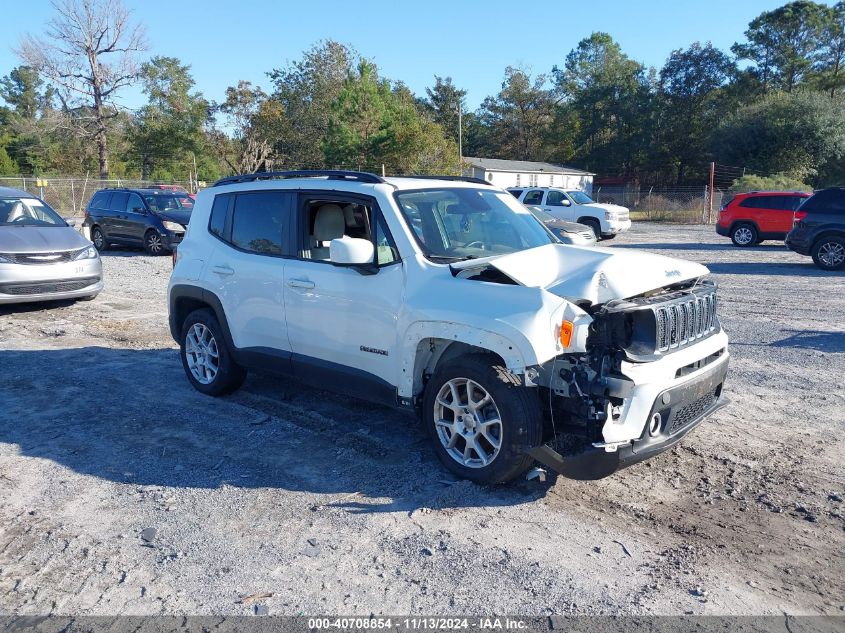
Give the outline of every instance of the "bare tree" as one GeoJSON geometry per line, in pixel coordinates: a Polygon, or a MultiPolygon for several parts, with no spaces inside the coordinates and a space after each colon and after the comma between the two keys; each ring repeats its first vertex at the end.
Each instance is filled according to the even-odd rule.
{"type": "Polygon", "coordinates": [[[130,11],[124,7],[120,0],[52,0],[57,15],[47,23],[46,39],[29,36],[23,38],[16,53],[29,65],[35,68],[55,85],[65,111],[73,114],[82,135],[95,141],[98,151],[100,179],[108,179],[108,154],[107,133],[109,120],[118,114],[115,98],[119,90],[133,83],[138,77],[139,69],[135,53],[146,49],[143,26],[130,24],[130,11]]]}

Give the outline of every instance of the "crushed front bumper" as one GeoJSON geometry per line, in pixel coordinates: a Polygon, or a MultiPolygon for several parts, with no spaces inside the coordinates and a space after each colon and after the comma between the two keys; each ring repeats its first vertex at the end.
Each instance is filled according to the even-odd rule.
{"type": "Polygon", "coordinates": [[[605,477],[620,469],[648,459],[672,447],[710,415],[727,403],[722,391],[728,368],[728,355],[724,354],[722,358],[696,373],[694,377],[661,390],[650,401],[650,410],[638,438],[610,447],[592,445],[575,454],[563,455],[559,451],[558,440],[527,450],[528,454],[542,464],[571,479],[593,480],[605,477]]]}

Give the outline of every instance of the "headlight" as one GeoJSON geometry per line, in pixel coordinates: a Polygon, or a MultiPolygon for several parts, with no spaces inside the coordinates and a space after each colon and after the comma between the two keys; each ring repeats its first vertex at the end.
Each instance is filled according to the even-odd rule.
{"type": "Polygon", "coordinates": [[[605,211],[605,219],[608,221],[613,221],[617,220],[618,217],[617,212],[613,211],[605,211]]]}
{"type": "Polygon", "coordinates": [[[76,260],[91,259],[98,257],[98,252],[94,246],[89,246],[79,251],[74,255],[73,260],[76,261],[76,260]]]}
{"type": "Polygon", "coordinates": [[[181,233],[185,231],[185,227],[179,223],[168,221],[163,221],[164,228],[170,231],[175,232],[181,233]]]}

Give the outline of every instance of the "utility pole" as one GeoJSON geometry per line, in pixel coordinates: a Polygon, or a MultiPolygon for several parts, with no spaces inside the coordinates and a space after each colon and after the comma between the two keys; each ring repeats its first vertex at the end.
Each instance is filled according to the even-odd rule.
{"type": "Polygon", "coordinates": [[[198,182],[198,176],[196,162],[195,154],[196,153],[192,152],[193,168],[193,193],[197,193],[197,187],[196,183],[198,182]]]}
{"type": "Polygon", "coordinates": [[[460,100],[457,107],[458,119],[458,130],[459,158],[462,162],[462,105],[460,100]]]}
{"type": "Polygon", "coordinates": [[[707,220],[708,224],[712,222],[713,202],[714,188],[715,166],[715,162],[711,162],[710,165],[709,184],[708,207],[707,220]]]}

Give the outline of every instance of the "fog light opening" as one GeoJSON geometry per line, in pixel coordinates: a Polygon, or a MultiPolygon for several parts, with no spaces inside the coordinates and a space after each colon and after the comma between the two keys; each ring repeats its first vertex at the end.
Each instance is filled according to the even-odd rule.
{"type": "Polygon", "coordinates": [[[648,430],[650,437],[655,437],[660,433],[662,422],[662,418],[660,413],[655,413],[651,418],[649,423],[648,430]]]}

